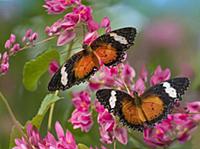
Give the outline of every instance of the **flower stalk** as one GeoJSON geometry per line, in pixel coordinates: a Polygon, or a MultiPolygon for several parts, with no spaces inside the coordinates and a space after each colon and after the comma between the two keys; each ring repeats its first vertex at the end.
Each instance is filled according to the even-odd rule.
{"type": "MultiPolygon", "coordinates": [[[[50,110],[48,120],[48,130],[52,129],[51,128],[52,123],[53,113],[55,105],[55,103],[53,103],[50,108],[50,110]]],[[[55,96],[57,96],[59,92],[58,89],[55,93],[55,96]]]]}
{"type": "Polygon", "coordinates": [[[22,129],[20,125],[21,125],[16,119],[16,118],[10,106],[9,107],[9,102],[8,104],[7,100],[1,92],[0,93],[0,97],[6,106],[7,110],[8,110],[9,114],[10,115],[13,122],[13,123],[21,134],[23,136],[26,138],[26,136],[22,129]]]}

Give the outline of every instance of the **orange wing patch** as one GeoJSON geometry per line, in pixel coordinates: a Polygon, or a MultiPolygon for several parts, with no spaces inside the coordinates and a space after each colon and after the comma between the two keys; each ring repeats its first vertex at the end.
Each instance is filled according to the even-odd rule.
{"type": "Polygon", "coordinates": [[[144,116],[141,108],[137,107],[133,104],[133,101],[128,100],[124,99],[126,100],[123,100],[122,105],[122,112],[126,121],[134,125],[136,125],[143,124],[146,120],[144,116]]]}
{"type": "Polygon", "coordinates": [[[148,97],[144,99],[143,98],[142,104],[141,106],[146,118],[147,118],[148,121],[150,121],[158,117],[162,114],[163,114],[164,110],[164,104],[163,102],[159,97],[155,96],[150,96],[148,97]]]}
{"type": "Polygon", "coordinates": [[[94,52],[104,64],[108,64],[116,60],[117,58],[117,50],[114,48],[109,44],[103,44],[97,48],[94,52]]]}
{"type": "Polygon", "coordinates": [[[89,75],[95,68],[99,68],[99,63],[97,57],[92,53],[89,54],[84,56],[81,59],[75,63],[74,68],[75,77],[79,79],[81,79],[89,75]]]}

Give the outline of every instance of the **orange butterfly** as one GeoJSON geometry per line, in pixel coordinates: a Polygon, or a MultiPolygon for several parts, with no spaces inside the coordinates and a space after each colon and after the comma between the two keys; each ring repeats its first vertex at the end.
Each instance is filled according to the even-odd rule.
{"type": "Polygon", "coordinates": [[[104,65],[109,66],[115,65],[119,63],[123,60],[124,56],[126,50],[130,48],[133,44],[134,39],[136,34],[136,29],[131,27],[125,27],[127,28],[123,28],[116,30],[112,31],[101,36],[92,42],[90,46],[84,45],[83,46],[83,50],[73,55],[70,59],[66,61],[54,75],[49,83],[48,88],[49,92],[50,91],[60,90],[58,89],[64,90],[69,88],[76,84],[78,84],[86,80],[99,69],[100,65],[100,60],[104,65]]]}
{"type": "Polygon", "coordinates": [[[132,129],[136,129],[140,131],[143,131],[144,127],[147,126],[151,126],[160,121],[167,116],[167,114],[171,112],[173,106],[176,100],[177,99],[181,100],[181,96],[183,95],[185,90],[188,88],[189,84],[189,79],[187,78],[174,78],[151,87],[140,96],[139,97],[135,91],[134,96],[134,97],[124,92],[119,90],[109,89],[102,89],[97,91],[96,95],[98,100],[108,111],[113,113],[114,115],[118,117],[120,122],[124,125],[132,129]]]}

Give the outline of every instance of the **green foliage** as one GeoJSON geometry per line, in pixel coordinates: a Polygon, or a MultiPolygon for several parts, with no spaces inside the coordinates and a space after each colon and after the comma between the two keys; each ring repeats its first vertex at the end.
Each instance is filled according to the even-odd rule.
{"type": "Polygon", "coordinates": [[[38,128],[40,128],[40,126],[46,113],[50,107],[51,105],[52,104],[61,99],[62,99],[62,98],[54,94],[47,94],[43,100],[36,116],[34,117],[33,118],[30,122],[35,126],[38,128]]]}
{"type": "MultiPolygon", "coordinates": [[[[14,147],[15,143],[16,142],[14,142],[16,138],[21,138],[22,136],[21,132],[15,127],[17,126],[13,126],[11,132],[10,136],[9,149],[12,149],[10,148],[14,147]]],[[[19,124],[19,123],[18,122],[18,124],[19,124]]],[[[22,129],[22,126],[21,127],[22,129]]]]}
{"type": "Polygon", "coordinates": [[[78,145],[78,149],[89,149],[86,145],[79,143],[78,145]]]}
{"type": "Polygon", "coordinates": [[[25,64],[23,72],[23,83],[26,89],[30,91],[35,91],[37,88],[38,81],[43,74],[48,70],[49,63],[53,60],[59,60],[59,54],[56,49],[52,49],[45,52],[40,55],[35,59],[30,61],[25,64]]]}

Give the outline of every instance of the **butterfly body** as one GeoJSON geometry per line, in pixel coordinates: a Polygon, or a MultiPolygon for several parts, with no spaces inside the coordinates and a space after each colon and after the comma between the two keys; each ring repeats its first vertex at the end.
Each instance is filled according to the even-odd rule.
{"type": "Polygon", "coordinates": [[[168,113],[170,113],[173,107],[173,106],[177,99],[181,100],[181,96],[182,96],[189,85],[189,80],[186,78],[173,78],[175,79],[168,80],[154,86],[153,86],[146,91],[141,95],[139,97],[135,92],[134,96],[132,96],[123,91],[111,89],[102,89],[97,91],[96,95],[98,100],[107,110],[115,115],[119,120],[122,124],[132,129],[136,129],[142,131],[145,127],[152,126],[166,117],[168,113]]]}
{"type": "Polygon", "coordinates": [[[100,63],[102,63],[106,66],[111,66],[115,65],[119,63],[124,59],[125,51],[133,45],[133,43],[136,33],[136,29],[131,27],[126,27],[128,28],[123,28],[109,32],[99,37],[90,44],[92,45],[83,45],[83,50],[75,54],[64,63],[61,67],[54,75],[49,83],[48,88],[49,91],[62,90],[68,89],[69,88],[76,84],[78,84],[85,81],[99,69],[100,65],[100,63]]]}

